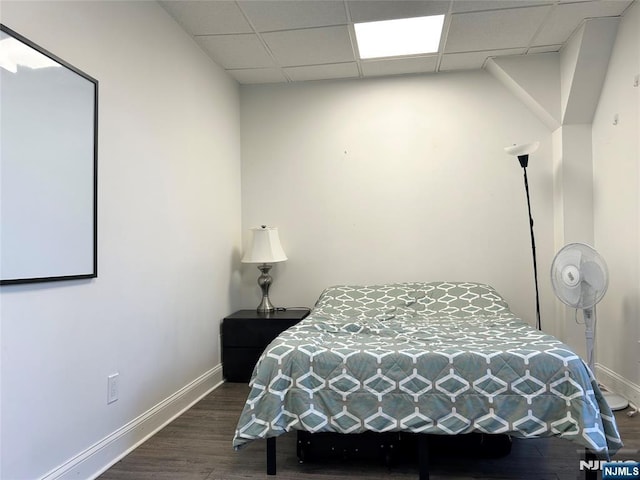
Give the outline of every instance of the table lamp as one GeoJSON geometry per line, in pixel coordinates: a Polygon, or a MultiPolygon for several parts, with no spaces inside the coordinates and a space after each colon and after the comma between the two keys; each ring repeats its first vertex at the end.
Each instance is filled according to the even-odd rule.
{"type": "Polygon", "coordinates": [[[272,283],[272,278],[269,273],[273,263],[285,261],[287,258],[280,242],[277,228],[264,225],[260,227],[252,228],[252,236],[250,247],[245,253],[242,259],[242,263],[258,263],[258,269],[262,272],[258,279],[258,284],[262,291],[262,299],[257,308],[257,313],[266,314],[275,310],[269,299],[269,289],[272,283]]]}

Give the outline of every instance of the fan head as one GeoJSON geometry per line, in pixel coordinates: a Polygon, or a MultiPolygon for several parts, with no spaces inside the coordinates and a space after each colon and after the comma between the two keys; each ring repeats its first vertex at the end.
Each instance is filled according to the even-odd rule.
{"type": "Polygon", "coordinates": [[[571,307],[585,309],[591,308],[603,298],[608,286],[608,271],[604,259],[591,246],[581,243],[571,243],[562,248],[556,255],[551,266],[551,278],[554,291],[556,295],[562,302],[571,307]]]}

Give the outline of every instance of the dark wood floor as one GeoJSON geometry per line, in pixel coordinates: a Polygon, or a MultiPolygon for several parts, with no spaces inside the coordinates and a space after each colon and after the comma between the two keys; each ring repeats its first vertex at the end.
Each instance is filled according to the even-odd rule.
{"type": "MultiPolygon", "coordinates": [[[[232,451],[231,443],[237,421],[248,392],[248,385],[228,383],[218,388],[100,476],[98,480],[232,480],[254,478],[282,480],[332,479],[349,477],[367,480],[380,479],[417,479],[417,465],[409,462],[388,468],[378,461],[354,462],[339,460],[321,464],[311,463],[300,464],[296,456],[296,433],[285,434],[277,439],[277,477],[267,477],[265,472],[266,464],[265,441],[253,442],[239,452],[232,451]]],[[[579,470],[580,455],[585,451],[568,440],[552,439],[514,439],[512,450],[508,456],[496,459],[477,459],[461,453],[459,457],[432,455],[430,468],[431,479],[466,480],[474,479],[555,480],[574,480],[585,477],[579,470]]],[[[640,414],[629,418],[624,411],[615,413],[625,448],[616,455],[615,459],[640,461],[640,414]]]]}

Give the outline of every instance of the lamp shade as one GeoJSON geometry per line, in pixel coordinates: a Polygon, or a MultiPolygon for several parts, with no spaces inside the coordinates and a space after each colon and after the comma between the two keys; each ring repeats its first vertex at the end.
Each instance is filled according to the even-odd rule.
{"type": "Polygon", "coordinates": [[[538,148],[540,143],[539,141],[535,141],[535,142],[527,144],[514,145],[503,148],[507,154],[516,156],[527,155],[535,152],[538,148]]]}
{"type": "Polygon", "coordinates": [[[252,237],[249,249],[245,253],[241,261],[244,263],[274,263],[287,260],[287,257],[282,247],[280,242],[277,228],[264,226],[252,228],[252,237]]]}

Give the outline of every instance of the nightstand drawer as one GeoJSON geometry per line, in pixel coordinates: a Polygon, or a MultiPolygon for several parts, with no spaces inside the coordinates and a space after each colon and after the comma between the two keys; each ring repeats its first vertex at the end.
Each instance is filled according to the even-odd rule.
{"type": "Polygon", "coordinates": [[[273,340],[279,333],[296,324],[301,320],[297,319],[276,319],[270,318],[248,319],[235,319],[225,318],[222,325],[222,334],[225,346],[230,347],[248,347],[265,346],[273,340]]]}
{"type": "Polygon", "coordinates": [[[223,372],[223,376],[230,382],[237,382],[248,383],[254,368],[264,349],[244,347],[229,348],[225,347],[222,352],[223,372]]]}
{"type": "Polygon", "coordinates": [[[229,382],[245,382],[249,380],[255,364],[267,345],[283,331],[299,322],[309,314],[309,310],[297,309],[295,310],[277,311],[267,315],[258,314],[256,310],[242,310],[228,316],[223,320],[221,328],[222,338],[222,351],[223,375],[229,382]]]}

